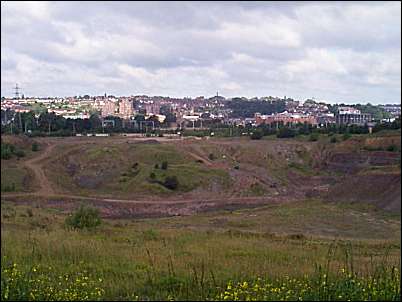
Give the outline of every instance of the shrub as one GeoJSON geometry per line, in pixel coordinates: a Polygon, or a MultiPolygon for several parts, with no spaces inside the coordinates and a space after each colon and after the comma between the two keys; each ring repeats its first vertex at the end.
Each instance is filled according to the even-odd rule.
{"type": "Polygon", "coordinates": [[[32,151],[35,152],[39,150],[39,146],[38,143],[34,142],[32,145],[32,151]]]}
{"type": "Polygon", "coordinates": [[[309,138],[309,141],[318,141],[319,136],[318,133],[312,133],[309,138]]]}
{"type": "Polygon", "coordinates": [[[209,160],[214,160],[215,159],[215,155],[212,153],[211,152],[208,156],[209,160]]]}
{"type": "Polygon", "coordinates": [[[337,141],[337,140],[336,136],[332,136],[330,140],[331,143],[336,143],[337,141]]]}
{"type": "Polygon", "coordinates": [[[251,139],[256,140],[258,140],[262,138],[263,137],[263,133],[262,130],[258,129],[254,131],[251,135],[251,139]]]}
{"type": "Polygon", "coordinates": [[[290,138],[295,137],[296,134],[294,130],[286,127],[282,128],[281,128],[277,134],[277,137],[280,138],[290,138]]]}
{"type": "Polygon", "coordinates": [[[101,220],[98,209],[81,205],[76,212],[66,218],[65,222],[66,226],[75,229],[81,229],[88,228],[86,229],[94,228],[100,225],[101,224],[101,220]]]}
{"type": "Polygon", "coordinates": [[[394,152],[398,151],[398,147],[395,145],[389,145],[386,150],[392,152],[394,152]]]}
{"type": "Polygon", "coordinates": [[[154,172],[151,172],[149,177],[150,177],[151,180],[153,180],[157,177],[156,176],[154,172]]]}
{"type": "Polygon", "coordinates": [[[3,140],[1,143],[1,159],[6,159],[4,160],[10,159],[15,151],[15,149],[14,145],[6,143],[3,143],[3,140]]]}
{"type": "Polygon", "coordinates": [[[161,165],[161,169],[166,170],[167,170],[168,166],[168,162],[167,161],[163,161],[161,165]]]}
{"type": "Polygon", "coordinates": [[[29,217],[33,217],[33,213],[32,209],[27,209],[27,214],[29,217]]]}
{"type": "Polygon", "coordinates": [[[344,133],[343,135],[343,139],[344,141],[349,139],[350,137],[351,139],[351,134],[349,133],[344,133]]]}
{"type": "Polygon", "coordinates": [[[159,169],[159,165],[157,164],[155,164],[154,168],[157,169],[159,169]]]}
{"type": "Polygon", "coordinates": [[[6,192],[12,192],[16,191],[15,183],[13,183],[9,185],[5,185],[1,187],[1,191],[6,192]]]}
{"type": "Polygon", "coordinates": [[[14,151],[14,154],[19,158],[24,157],[25,156],[25,152],[24,151],[19,149],[19,150],[14,151]]]}
{"type": "Polygon", "coordinates": [[[165,187],[171,190],[176,190],[179,184],[178,180],[176,176],[169,176],[171,177],[166,177],[166,178],[163,184],[165,187]]]}

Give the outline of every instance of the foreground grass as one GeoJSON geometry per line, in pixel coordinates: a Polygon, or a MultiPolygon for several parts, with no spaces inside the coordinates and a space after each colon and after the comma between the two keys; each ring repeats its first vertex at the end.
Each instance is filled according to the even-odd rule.
{"type": "Polygon", "coordinates": [[[365,300],[397,300],[399,296],[400,242],[397,225],[400,229],[400,217],[391,216],[367,209],[347,208],[336,205],[314,202],[290,205],[280,205],[251,210],[227,211],[190,216],[159,219],[105,221],[100,228],[90,231],[73,231],[65,229],[63,225],[66,215],[56,209],[2,204],[1,252],[2,256],[2,299],[19,300],[32,299],[89,300],[220,300],[252,299],[263,300],[306,300],[365,300]],[[352,227],[356,228],[353,237],[348,229],[352,227]],[[331,234],[325,230],[325,226],[332,228],[331,234]],[[58,281],[68,275],[68,280],[58,281]],[[5,288],[9,296],[4,296],[5,288]],[[340,237],[334,239],[336,232],[340,237]]]}
{"type": "MultiPolygon", "coordinates": [[[[358,273],[342,268],[338,274],[334,274],[327,269],[324,274],[321,265],[315,274],[301,278],[291,278],[287,276],[275,279],[268,279],[256,278],[250,280],[234,282],[230,279],[224,287],[218,286],[215,279],[204,278],[204,270],[200,276],[190,276],[186,279],[178,278],[173,270],[166,276],[160,276],[158,281],[149,280],[148,287],[153,290],[152,294],[148,293],[141,293],[142,289],[134,288],[134,292],[125,296],[129,300],[202,300],[259,301],[334,301],[338,300],[371,301],[400,301],[400,276],[399,271],[396,267],[389,268],[379,265],[373,275],[360,276],[358,273]]],[[[1,298],[6,301],[12,300],[66,301],[102,300],[106,298],[101,278],[95,278],[84,271],[60,274],[54,272],[51,266],[47,267],[35,266],[25,271],[19,270],[16,263],[7,264],[7,259],[3,259],[1,274],[1,298]]]]}

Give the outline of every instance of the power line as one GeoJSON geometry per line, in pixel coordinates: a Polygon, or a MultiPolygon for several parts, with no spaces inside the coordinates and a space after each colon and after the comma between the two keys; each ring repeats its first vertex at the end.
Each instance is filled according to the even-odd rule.
{"type": "Polygon", "coordinates": [[[15,92],[14,94],[16,99],[19,99],[20,97],[20,89],[21,89],[18,85],[17,83],[14,88],[15,92]]]}

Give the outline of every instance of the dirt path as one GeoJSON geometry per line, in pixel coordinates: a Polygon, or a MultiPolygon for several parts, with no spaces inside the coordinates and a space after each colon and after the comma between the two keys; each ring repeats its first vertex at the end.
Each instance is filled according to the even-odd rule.
{"type": "Polygon", "coordinates": [[[29,169],[34,172],[35,177],[38,182],[39,188],[39,190],[35,192],[36,194],[41,195],[52,195],[54,194],[54,190],[53,190],[49,181],[45,174],[43,169],[41,165],[41,161],[48,157],[53,149],[55,145],[49,145],[49,143],[40,155],[36,157],[30,159],[24,162],[25,167],[29,169]]]}

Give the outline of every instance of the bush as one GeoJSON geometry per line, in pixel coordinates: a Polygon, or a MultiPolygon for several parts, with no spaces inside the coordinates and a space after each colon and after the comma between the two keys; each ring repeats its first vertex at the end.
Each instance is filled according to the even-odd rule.
{"type": "Polygon", "coordinates": [[[259,140],[259,139],[263,138],[263,132],[259,129],[255,130],[251,135],[251,139],[255,140],[259,140]]]}
{"type": "Polygon", "coordinates": [[[11,183],[13,184],[1,186],[1,191],[6,192],[15,192],[16,190],[15,183],[11,183]]]}
{"type": "Polygon", "coordinates": [[[161,165],[161,169],[166,170],[167,170],[168,166],[168,162],[167,161],[163,161],[161,165]]]}
{"type": "Polygon", "coordinates": [[[75,229],[94,228],[100,225],[101,224],[101,220],[98,209],[81,205],[76,212],[66,218],[65,222],[66,226],[75,229]]]}
{"type": "Polygon", "coordinates": [[[344,133],[343,135],[343,139],[344,141],[349,139],[350,137],[351,139],[351,134],[349,133],[344,133]]]}
{"type": "Polygon", "coordinates": [[[157,169],[159,169],[159,165],[157,164],[155,164],[154,168],[157,169]]]}
{"type": "Polygon", "coordinates": [[[14,145],[6,143],[3,143],[3,140],[1,143],[1,159],[5,159],[6,160],[11,158],[15,151],[15,149],[14,145]]]}
{"type": "Polygon", "coordinates": [[[166,178],[163,184],[165,187],[171,190],[176,190],[179,184],[178,180],[176,176],[169,176],[171,177],[166,177],[166,178]]]}
{"type": "Polygon", "coordinates": [[[336,136],[332,136],[330,140],[331,143],[336,143],[337,141],[337,140],[336,136]]]}
{"type": "Polygon", "coordinates": [[[208,156],[209,160],[214,160],[215,158],[214,154],[212,153],[211,152],[208,156]]]}
{"type": "Polygon", "coordinates": [[[388,146],[386,150],[390,152],[394,152],[398,151],[398,147],[395,145],[392,145],[388,146]]]}
{"type": "Polygon", "coordinates": [[[280,138],[291,138],[296,136],[296,134],[294,130],[286,127],[282,128],[281,128],[277,134],[277,137],[280,138]]]}
{"type": "Polygon", "coordinates": [[[151,172],[149,177],[150,177],[151,180],[153,180],[157,177],[156,176],[154,172],[151,172]]]}
{"type": "Polygon", "coordinates": [[[19,150],[14,151],[14,154],[19,158],[24,157],[25,156],[25,152],[24,151],[19,149],[19,150]]]}
{"type": "Polygon", "coordinates": [[[34,142],[32,145],[32,151],[35,152],[39,150],[39,146],[38,143],[34,142]]]}
{"type": "Polygon", "coordinates": [[[309,141],[318,141],[319,136],[318,133],[312,133],[309,138],[309,141]]]}

